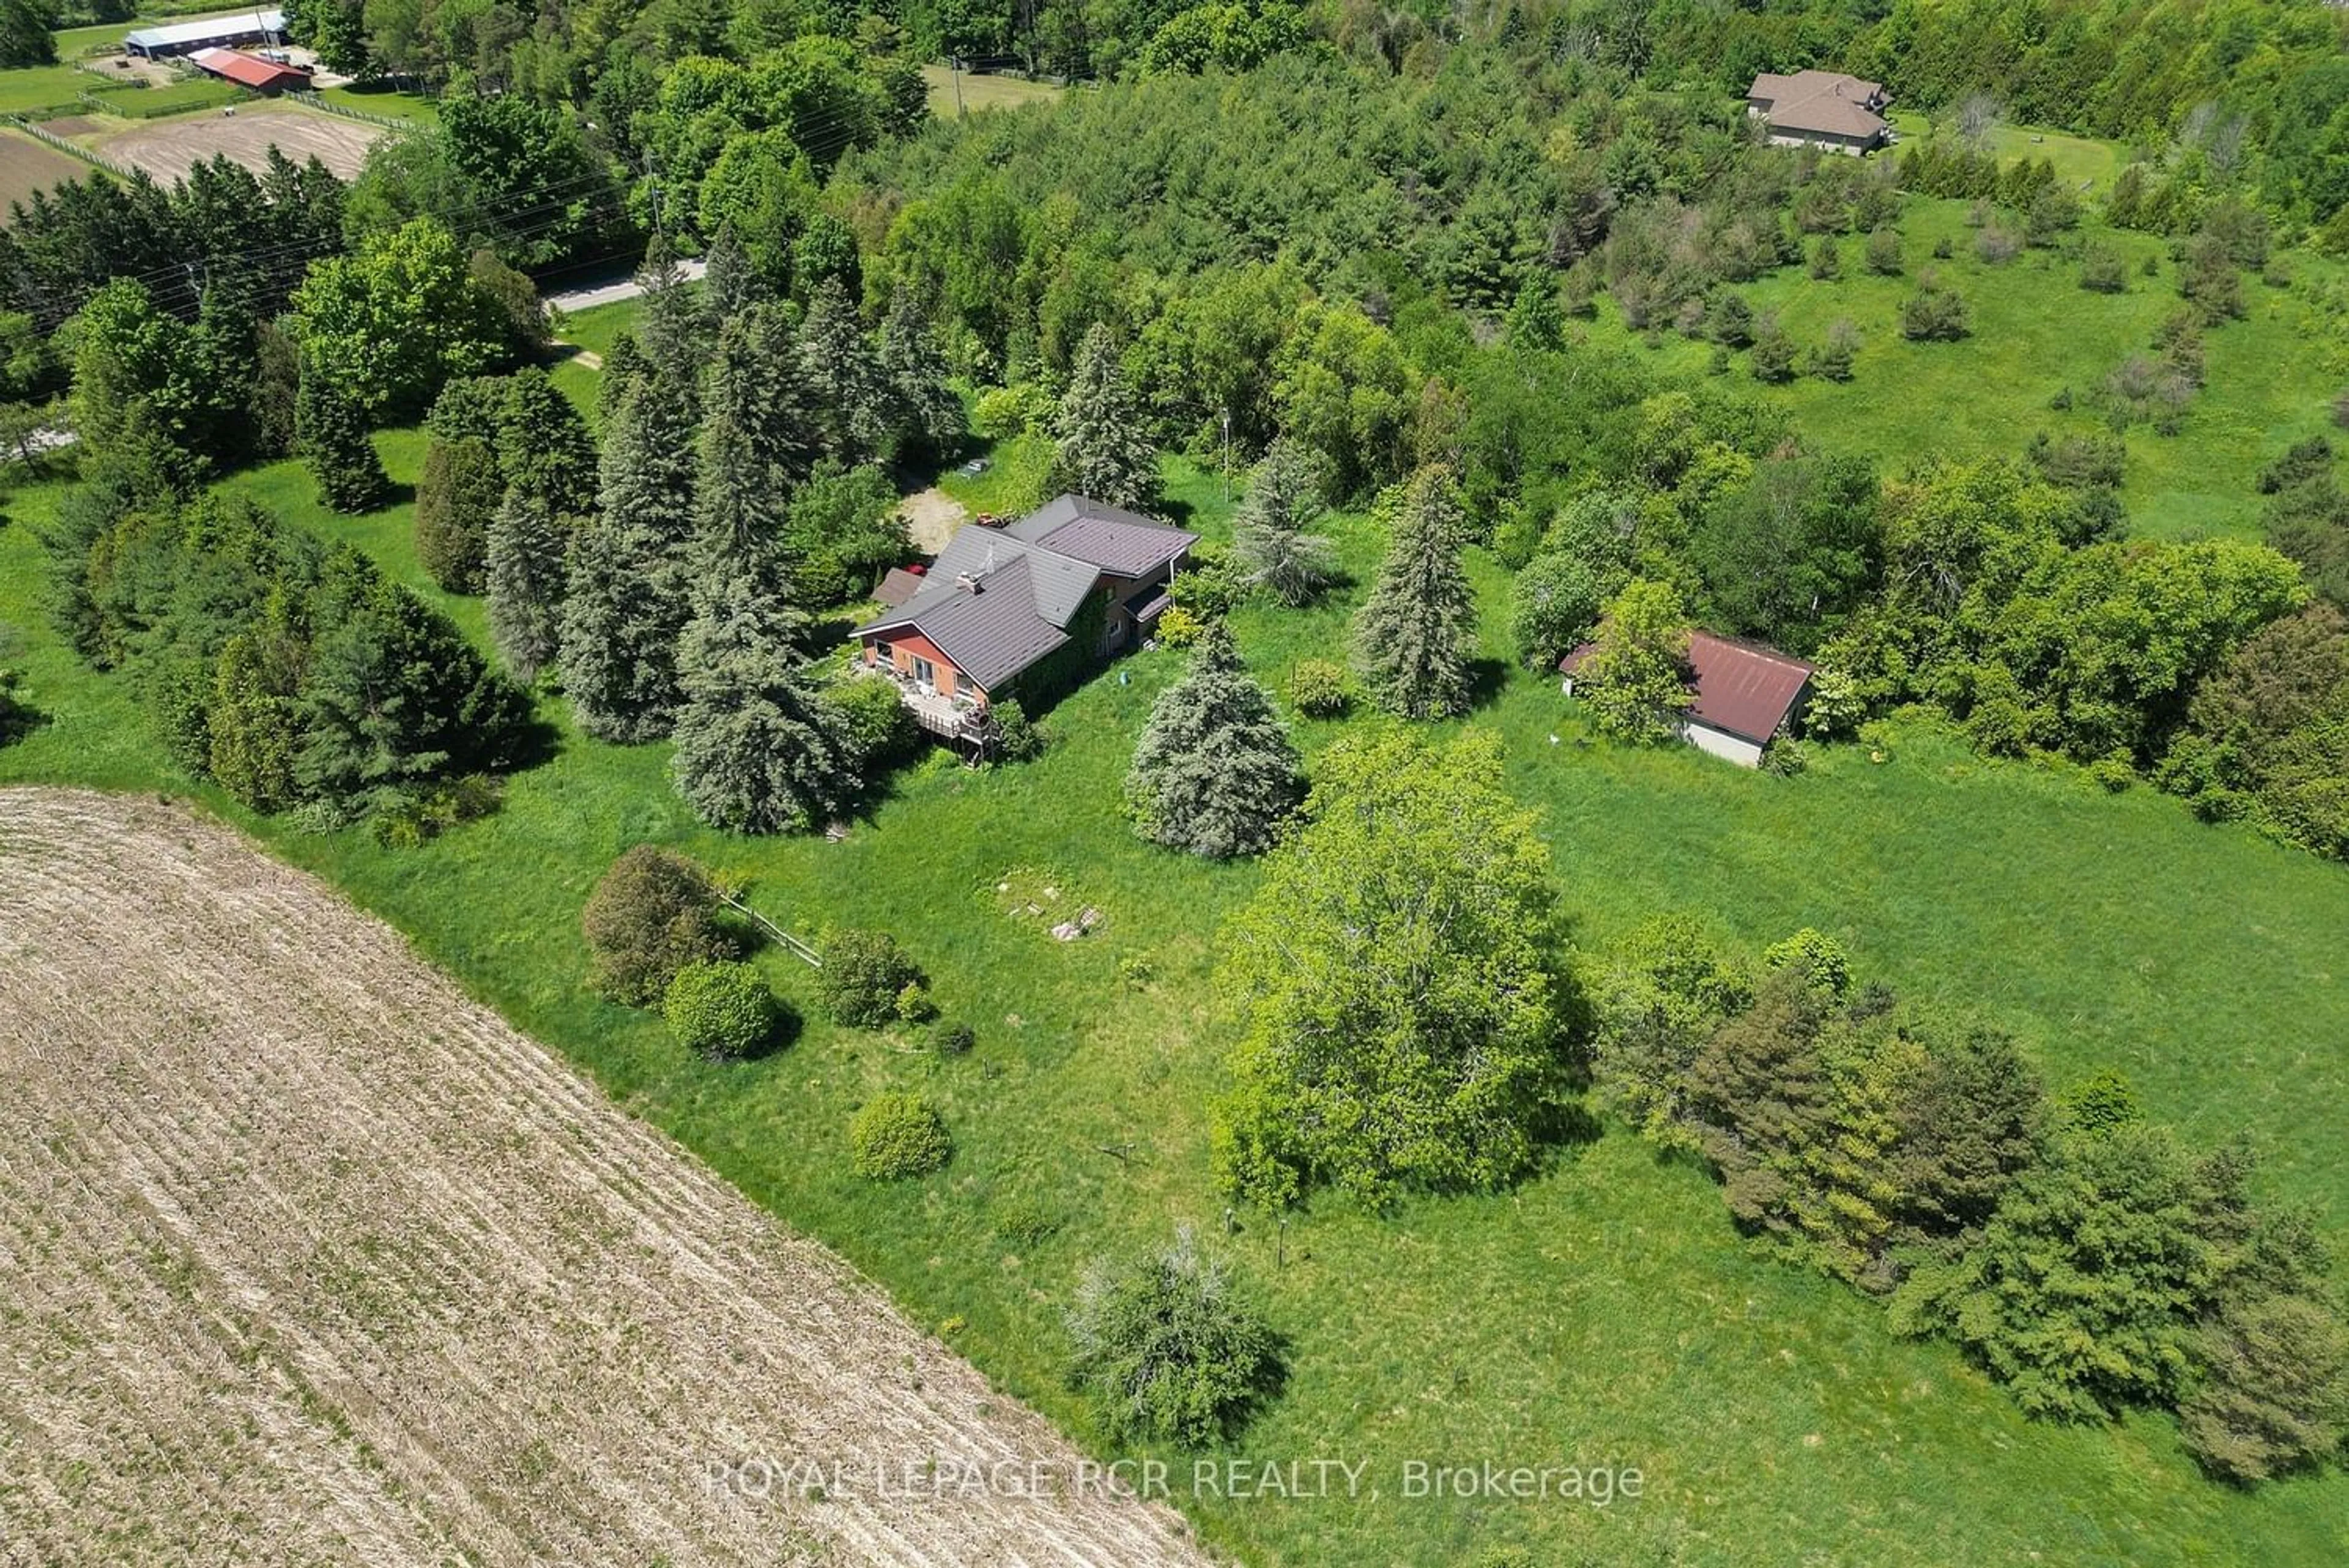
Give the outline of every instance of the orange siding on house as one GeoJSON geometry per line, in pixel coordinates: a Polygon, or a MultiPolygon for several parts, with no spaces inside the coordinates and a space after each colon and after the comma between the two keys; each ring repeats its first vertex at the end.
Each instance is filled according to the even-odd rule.
{"type": "Polygon", "coordinates": [[[900,675],[912,679],[915,657],[927,659],[936,669],[936,686],[940,694],[950,697],[959,694],[981,699],[985,694],[980,687],[964,676],[951,660],[927,639],[910,631],[885,637],[867,638],[864,649],[867,663],[876,662],[874,643],[885,640],[891,644],[894,667],[900,675]]]}

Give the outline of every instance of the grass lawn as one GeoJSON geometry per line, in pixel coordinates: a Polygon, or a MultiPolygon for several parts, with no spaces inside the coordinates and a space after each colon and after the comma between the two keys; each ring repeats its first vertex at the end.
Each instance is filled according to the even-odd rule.
{"type": "Polygon", "coordinates": [[[403,92],[385,85],[333,87],[318,89],[321,99],[386,118],[430,124],[437,119],[437,105],[430,99],[403,92]]]}
{"type": "MultiPolygon", "coordinates": [[[[1859,235],[1840,238],[1841,278],[1816,281],[1797,264],[1740,288],[1758,312],[1775,312],[1800,346],[1818,343],[1837,318],[1849,318],[1864,337],[1850,382],[1804,377],[1768,391],[1811,441],[1828,450],[1866,452],[1894,469],[1924,453],[2019,456],[2038,430],[2057,437],[2107,429],[2093,396],[2125,358],[2146,351],[2158,326],[2180,306],[2167,242],[2155,236],[2098,229],[2128,260],[2127,291],[2113,296],[2080,289],[2076,256],[2052,250],[2026,251],[1996,267],[1978,258],[1965,202],[1909,198],[1903,208],[1904,275],[1886,278],[1866,271],[1859,235]],[[1969,303],[1971,336],[1955,343],[1913,343],[1899,336],[1899,311],[1928,266],[1969,303]],[[1954,255],[1937,261],[1933,246],[1946,237],[1954,255]],[[2050,404],[2067,389],[2075,403],[2060,412],[2050,404]]],[[[2259,469],[2298,439],[2325,431],[2340,350],[2301,294],[2245,275],[2247,316],[2205,334],[2206,381],[2176,436],[2160,436],[2144,422],[2128,429],[2123,499],[2138,530],[2154,535],[2257,533],[2260,506],[2253,484],[2259,469]]],[[[1649,356],[1680,373],[1702,374],[1713,356],[1710,345],[1667,331],[1649,356]]],[[[1603,294],[1594,341],[1640,344],[1603,294]]],[[[2311,280],[2336,275],[2336,265],[2293,252],[2289,269],[2311,280]]],[[[1747,356],[1738,353],[1729,374],[1749,387],[1747,356]]]]}
{"type": "MultiPolygon", "coordinates": [[[[1115,805],[1135,733],[1179,658],[1160,651],[1128,658],[1048,716],[1056,745],[1036,763],[972,774],[941,754],[906,771],[844,842],[740,839],[699,829],[666,781],[666,747],[613,748],[581,738],[554,701],[559,754],[511,782],[502,811],[418,850],[386,851],[357,832],[310,837],[246,814],[174,773],[117,680],[87,672],[46,630],[28,525],[55,498],[31,490],[0,535],[0,651],[53,721],[0,755],[0,776],[193,793],[410,934],[422,951],[793,1224],[839,1248],[1008,1388],[1087,1432],[1058,1375],[1059,1313],[1088,1259],[1225,1220],[1206,1175],[1206,1103],[1221,1084],[1209,976],[1213,929],[1256,885],[1254,868],[1193,864],[1135,841],[1115,805]],[[749,877],[750,901],[785,925],[875,924],[895,931],[928,968],[945,1015],[976,1027],[976,1052],[947,1060],[813,1020],[787,1052],[730,1068],[690,1060],[652,1019],[586,997],[576,919],[590,885],[620,849],[651,838],[749,877]],[[958,1148],[946,1172],[915,1187],[876,1189],[848,1175],[843,1126],[853,1106],[883,1085],[916,1087],[942,1106],[958,1148]],[[1066,945],[1002,908],[996,887],[1019,872],[1108,916],[1093,937],[1066,945]],[[1059,1224],[1031,1245],[1007,1239],[1005,1219],[1032,1201],[1059,1224]]],[[[1316,1210],[1276,1233],[1250,1218],[1228,1241],[1294,1344],[1292,1385],[1236,1450],[1247,1459],[1367,1460],[1363,1497],[1309,1501],[1192,1499],[1188,1457],[1176,1455],[1177,1496],[1211,1537],[1260,1565],[1444,1564],[1514,1542],[1545,1563],[2319,1563],[2349,1554],[2349,1477],[2292,1482],[2249,1497],[2199,1480],[2165,1420],[2089,1430],[2036,1426],[1945,1346],[1893,1340],[1876,1306],[1740,1244],[1708,1179],[1611,1132],[1506,1196],[1413,1203],[1388,1220],[1316,1210]],[[1402,1467],[1408,1462],[1639,1466],[1646,1495],[1608,1506],[1404,1497],[1402,1467]]],[[[1900,731],[1884,764],[1842,748],[1792,781],[1745,773],[1683,750],[1638,753],[1591,744],[1549,680],[1516,673],[1473,720],[1503,734],[1514,791],[1542,815],[1575,941],[1605,945],[1649,913],[1687,908],[1752,944],[1812,923],[1846,938],[1868,977],[1966,1003],[2021,1033],[2056,1082],[2106,1064],[2127,1071],[2148,1108],[2206,1140],[2245,1128],[2266,1155],[2265,1186],[2316,1203],[2335,1236],[2349,1223],[2348,873],[2230,828],[2207,828],[2148,791],[2111,797],[2074,774],[1983,762],[1925,727],[1900,731]]],[[[413,561],[406,505],[353,522],[321,514],[300,469],[285,463],[232,482],[327,536],[349,538],[480,637],[481,607],[432,590],[413,561]]],[[[1356,590],[1309,613],[1251,608],[1236,618],[1242,649],[1278,694],[1293,661],[1336,647],[1356,590]]],[[[1173,497],[1210,537],[1228,531],[1215,476],[1172,463],[1173,497]]],[[[1502,650],[1501,573],[1475,557],[1491,652],[1502,650]]],[[[1359,518],[1331,523],[1358,579],[1381,543],[1359,518]]],[[[771,951],[759,961],[804,1011],[809,971],[771,951]]],[[[422,441],[397,432],[382,442],[395,478],[414,479],[422,441]]],[[[1300,725],[1309,759],[1345,722],[1300,725]]]]}
{"type": "MultiPolygon", "coordinates": [[[[2124,149],[2116,143],[2038,127],[2012,126],[2001,123],[1991,131],[1990,149],[2003,164],[2023,159],[2049,161],[2060,180],[2076,189],[2089,186],[2099,192],[2106,190],[2127,161],[2124,149]]],[[[1911,142],[1926,140],[1931,129],[1928,115],[1913,110],[1897,110],[1888,117],[1901,138],[1911,142]]]]}
{"type": "Polygon", "coordinates": [[[960,72],[958,96],[956,73],[944,65],[925,65],[921,69],[927,87],[928,104],[932,113],[941,118],[956,118],[959,112],[975,112],[992,108],[1015,108],[1056,98],[1066,89],[1047,83],[1031,81],[1017,77],[960,72]]]}
{"type": "Polygon", "coordinates": [[[0,70],[0,115],[38,116],[46,111],[74,112],[80,107],[79,95],[109,85],[91,74],[65,64],[0,70]]]}

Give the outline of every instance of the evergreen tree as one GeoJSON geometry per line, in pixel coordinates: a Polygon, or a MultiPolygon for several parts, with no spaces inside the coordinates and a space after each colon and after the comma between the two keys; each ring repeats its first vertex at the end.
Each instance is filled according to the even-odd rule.
{"type": "Polygon", "coordinates": [[[594,436],[574,405],[540,368],[525,367],[510,377],[506,401],[496,439],[497,462],[508,486],[537,501],[556,516],[585,514],[595,504],[597,457],[594,436]]]}
{"type": "Polygon", "coordinates": [[[701,307],[713,337],[721,336],[730,324],[740,318],[751,306],[766,300],[768,291],[730,223],[721,224],[707,253],[701,307]]]}
{"type": "Polygon", "coordinates": [[[542,500],[516,487],[508,492],[488,530],[485,577],[489,627],[496,648],[514,679],[528,684],[555,660],[559,650],[566,564],[565,528],[542,500]]]}
{"type": "Polygon", "coordinates": [[[799,335],[802,366],[820,416],[826,452],[851,468],[880,454],[887,438],[892,391],[859,319],[854,300],[837,279],[828,278],[814,290],[799,335]]]}
{"type": "Polygon", "coordinates": [[[1461,561],[1462,515],[1453,474],[1445,466],[1429,465],[1413,475],[1394,510],[1391,543],[1369,598],[1355,619],[1356,650],[1365,682],[1378,704],[1406,718],[1437,718],[1463,712],[1470,703],[1470,658],[1475,647],[1475,603],[1461,561]]]}
{"type": "Polygon", "coordinates": [[[1227,626],[1216,620],[1203,632],[1185,677],[1160,695],[1137,746],[1125,794],[1142,836],[1212,859],[1258,853],[1271,846],[1302,798],[1303,787],[1297,750],[1265,692],[1242,665],[1227,626]]]}
{"type": "Polygon", "coordinates": [[[655,739],[667,732],[679,700],[678,675],[678,638],[688,617],[688,554],[695,529],[695,468],[689,408],[666,377],[656,376],[628,390],[608,427],[603,453],[600,515],[581,534],[570,576],[561,637],[562,674],[584,728],[600,739],[627,743],[655,739]]]}
{"type": "Polygon", "coordinates": [[[939,457],[954,452],[964,437],[965,424],[963,404],[949,384],[949,367],[935,329],[911,286],[901,286],[895,294],[880,336],[880,368],[892,393],[898,440],[902,444],[939,457]]]}
{"type": "Polygon", "coordinates": [[[492,450],[481,441],[468,436],[452,441],[436,439],[429,445],[416,493],[414,535],[419,558],[438,585],[450,593],[470,595],[481,592],[490,521],[498,508],[504,487],[492,450]]]}
{"type": "Polygon", "coordinates": [[[1555,351],[1564,345],[1565,319],[1558,302],[1557,284],[1554,275],[1541,268],[1529,273],[1520,288],[1507,316],[1506,335],[1510,347],[1523,350],[1555,351]]]}
{"type": "Polygon", "coordinates": [[[1309,456],[1285,438],[1275,442],[1251,473],[1245,496],[1234,520],[1233,556],[1248,585],[1264,588],[1284,604],[1295,608],[1309,603],[1335,580],[1336,573],[1329,540],[1309,531],[1322,510],[1309,456]]]}
{"type": "Polygon", "coordinates": [[[1148,434],[1145,413],[1124,377],[1109,327],[1098,322],[1086,332],[1071,367],[1070,382],[1056,413],[1053,428],[1057,447],[1052,483],[1056,487],[1114,505],[1146,511],[1157,501],[1156,452],[1148,434]]]}
{"type": "Polygon", "coordinates": [[[305,367],[300,381],[296,410],[297,438],[316,480],[321,502],[332,511],[347,514],[365,514],[388,499],[390,483],[356,406],[316,367],[305,367]]]}
{"type": "Polygon", "coordinates": [[[650,378],[653,369],[635,334],[624,329],[616,336],[611,349],[605,355],[597,392],[596,410],[599,422],[608,424],[629,391],[650,378]]]}
{"type": "Polygon", "coordinates": [[[847,727],[801,667],[792,643],[793,618],[746,572],[727,577],[697,615],[682,643],[688,700],[677,718],[672,775],[681,794],[705,823],[731,831],[758,834],[805,830],[828,818],[849,795],[854,753],[847,727]]]}
{"type": "Polygon", "coordinates": [[[672,396],[685,398],[687,417],[696,417],[699,381],[709,342],[706,321],[666,237],[656,234],[636,278],[643,287],[637,330],[638,344],[653,375],[666,383],[672,396]]]}

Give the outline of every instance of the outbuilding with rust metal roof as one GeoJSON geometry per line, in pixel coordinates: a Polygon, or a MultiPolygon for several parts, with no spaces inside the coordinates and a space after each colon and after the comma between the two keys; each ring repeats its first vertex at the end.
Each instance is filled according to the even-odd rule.
{"type": "MultiPolygon", "coordinates": [[[[1693,630],[1690,635],[1686,678],[1692,701],[1680,720],[1682,737],[1699,749],[1748,767],[1758,767],[1769,742],[1798,722],[1815,670],[1811,665],[1764,646],[1693,630]]],[[[1557,665],[1566,694],[1572,696],[1578,673],[1597,646],[1587,642],[1566,655],[1557,665]]]]}

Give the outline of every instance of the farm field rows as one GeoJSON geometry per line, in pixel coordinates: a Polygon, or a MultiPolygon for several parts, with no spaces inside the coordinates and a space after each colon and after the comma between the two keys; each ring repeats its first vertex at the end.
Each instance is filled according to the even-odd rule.
{"type": "Polygon", "coordinates": [[[0,213],[12,203],[28,201],[36,192],[45,192],[66,181],[79,180],[93,171],[88,163],[48,147],[12,128],[0,127],[0,213]]]}
{"type": "Polygon", "coordinates": [[[272,144],[298,163],[315,155],[338,176],[347,179],[357,173],[370,147],[387,133],[383,128],[287,104],[244,103],[232,115],[214,112],[147,122],[118,122],[109,116],[96,131],[77,139],[108,159],[143,170],[168,185],[197,164],[222,153],[251,169],[264,169],[272,144]]]}
{"type": "Polygon", "coordinates": [[[1004,1462],[1070,1478],[1078,1455],[1041,1420],[1001,1397],[826,1251],[781,1231],[712,1175],[419,961],[395,935],[212,822],[151,800],[21,789],[0,792],[0,1272],[12,1282],[0,1326],[13,1416],[0,1434],[0,1558],[14,1562],[588,1563],[1204,1563],[1172,1512],[1085,1489],[924,1492],[906,1478],[967,1476],[1004,1462]],[[767,1480],[760,1461],[827,1466],[821,1495],[767,1480]]]}

